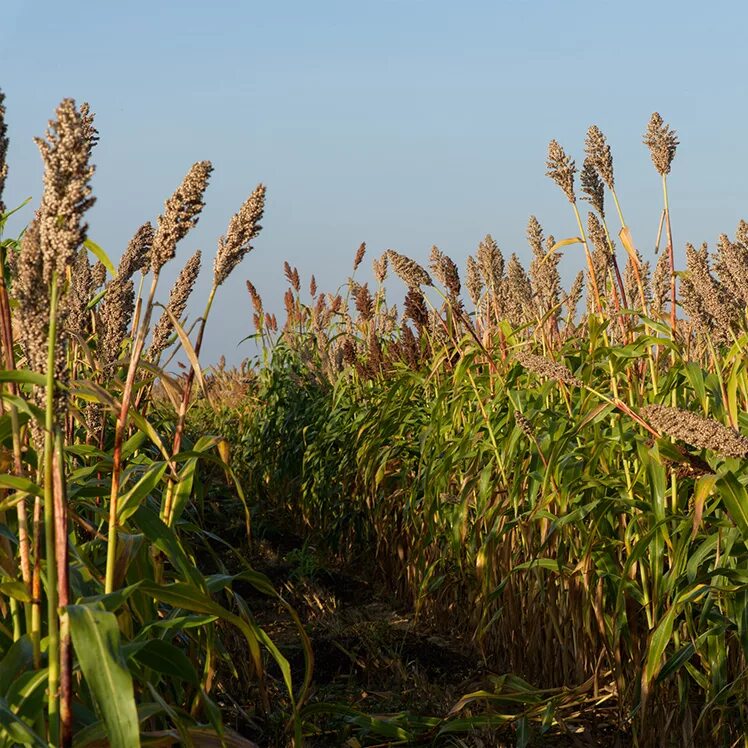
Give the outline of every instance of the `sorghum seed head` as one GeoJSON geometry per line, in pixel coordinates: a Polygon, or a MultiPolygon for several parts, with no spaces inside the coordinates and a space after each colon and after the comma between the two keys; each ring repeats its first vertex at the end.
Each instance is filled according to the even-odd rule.
{"type": "Polygon", "coordinates": [[[107,271],[106,266],[101,261],[97,261],[92,268],[92,274],[93,288],[96,289],[100,288],[106,281],[107,271]]]}
{"type": "Polygon", "coordinates": [[[433,245],[430,256],[429,265],[435,278],[445,287],[453,298],[457,298],[460,292],[461,286],[457,267],[453,261],[433,245]]]}
{"type": "Polygon", "coordinates": [[[417,288],[420,286],[433,286],[433,282],[426,270],[413,260],[392,250],[387,250],[386,254],[391,265],[394,271],[403,282],[411,288],[417,288]]]}
{"type": "Polygon", "coordinates": [[[266,189],[264,185],[260,184],[255,189],[229,223],[226,235],[220,239],[217,253],[214,263],[214,285],[218,286],[222,284],[242,259],[252,248],[250,244],[251,240],[257,236],[263,227],[259,223],[264,213],[266,189]]]}
{"type": "Polygon", "coordinates": [[[163,265],[174,257],[177,244],[199,220],[199,216],[204,206],[203,198],[212,169],[210,161],[201,161],[193,165],[176,191],[165,203],[164,213],[158,218],[158,224],[153,240],[151,255],[151,270],[159,273],[163,265]]]}
{"type": "Polygon", "coordinates": [[[150,222],[145,222],[136,232],[122,256],[118,268],[118,277],[124,280],[133,276],[136,272],[141,271],[146,272],[148,268],[150,255],[152,247],[154,235],[154,230],[150,222]]]}
{"type": "Polygon", "coordinates": [[[589,157],[587,157],[584,162],[580,177],[581,189],[585,200],[589,202],[602,217],[604,217],[604,187],[603,182],[589,157]]]}
{"type": "Polygon", "coordinates": [[[382,257],[373,260],[372,266],[375,279],[381,284],[386,279],[388,267],[388,259],[386,253],[382,257]]]}
{"type": "Polygon", "coordinates": [[[678,408],[661,405],[649,405],[642,409],[641,414],[653,426],[659,431],[700,449],[707,449],[728,456],[742,458],[748,456],[748,439],[737,431],[715,420],[678,408]]]}
{"type": "Polygon", "coordinates": [[[353,269],[353,273],[357,270],[364,258],[366,250],[366,246],[365,242],[362,242],[358,249],[354,258],[353,269]]]}
{"type": "Polygon", "coordinates": [[[504,258],[497,244],[489,233],[479,245],[476,254],[477,263],[486,285],[494,294],[498,293],[500,289],[504,274],[504,258]]]}
{"type": "Polygon", "coordinates": [[[54,271],[63,279],[66,271],[74,262],[79,248],[86,238],[87,225],[83,220],[84,213],[96,202],[89,183],[95,168],[90,162],[91,152],[97,140],[97,133],[93,126],[93,116],[85,102],[78,110],[73,99],[64,99],[56,110],[57,119],[49,122],[46,139],[36,138],[44,165],[44,190],[38,214],[40,238],[44,263],[44,282],[50,284],[54,271]]]}
{"type": "Polygon", "coordinates": [[[571,371],[565,366],[557,362],[539,355],[534,354],[522,351],[516,354],[517,361],[526,369],[542,377],[553,379],[574,386],[583,386],[582,381],[573,375],[571,371]]]}
{"type": "Polygon", "coordinates": [[[576,201],[574,190],[574,176],[576,169],[574,161],[565,153],[563,149],[556,140],[551,140],[548,149],[548,156],[546,165],[548,170],[546,174],[561,188],[571,203],[576,201]]]}
{"type": "Polygon", "coordinates": [[[359,285],[354,286],[353,294],[355,306],[359,314],[360,318],[363,322],[368,322],[374,317],[374,305],[372,297],[367,284],[359,285]]]}
{"type": "Polygon", "coordinates": [[[130,323],[134,308],[134,287],[131,279],[125,279],[117,276],[107,284],[104,297],[99,309],[97,318],[98,322],[97,326],[99,342],[99,358],[103,369],[106,374],[118,361],[123,343],[129,332],[130,323]]]}
{"type": "Polygon", "coordinates": [[[664,123],[659,113],[655,112],[651,116],[643,141],[650,151],[652,161],[657,171],[663,176],[669,173],[679,142],[674,131],[664,123]]]}
{"type": "Polygon", "coordinates": [[[474,305],[478,306],[483,290],[483,283],[478,265],[475,259],[470,255],[467,260],[467,277],[466,284],[468,293],[474,305]]]}
{"type": "Polygon", "coordinates": [[[515,410],[514,414],[514,418],[517,425],[524,434],[529,438],[534,438],[534,430],[532,425],[530,421],[519,411],[515,410]]]}
{"type": "Polygon", "coordinates": [[[604,135],[597,126],[592,125],[588,130],[585,142],[585,153],[592,166],[609,189],[614,190],[613,160],[610,147],[607,143],[604,135]]]}
{"type": "Polygon", "coordinates": [[[171,290],[166,308],[154,329],[150,352],[152,357],[156,358],[164,349],[168,343],[169,338],[174,327],[173,318],[180,321],[185,311],[187,303],[199,273],[201,265],[201,253],[198,249],[187,262],[178,276],[171,290]]]}

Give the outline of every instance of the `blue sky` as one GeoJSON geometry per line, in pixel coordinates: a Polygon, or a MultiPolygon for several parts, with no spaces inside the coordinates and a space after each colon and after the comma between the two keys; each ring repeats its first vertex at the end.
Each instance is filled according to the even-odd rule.
{"type": "MultiPolygon", "coordinates": [[[[41,134],[61,97],[91,102],[101,139],[95,155],[97,204],[90,213],[90,235],[116,259],[139,224],[153,218],[194,160],[210,159],[215,168],[202,221],[181,245],[162,292],[195,248],[201,248],[207,261],[190,311],[198,315],[208,290],[216,243],[230,217],[260,180],[269,187],[266,217],[254,250],[226,284],[212,312],[204,358],[208,364],[224,354],[231,363],[253,352],[241,339],[251,332],[251,310],[243,281],[252,279],[270,309],[282,309],[284,259],[297,266],[306,280],[313,271],[322,289],[333,290],[346,280],[358,243],[367,241],[369,260],[390,247],[424,262],[433,243],[461,264],[485,234],[492,233],[507,257],[514,250],[526,261],[525,225],[531,213],[557,238],[577,234],[569,203],[544,174],[547,142],[555,137],[581,165],[584,134],[592,122],[602,127],[613,149],[618,193],[635,240],[644,255],[650,256],[661,208],[660,184],[641,140],[650,112],[659,110],[681,139],[670,182],[674,240],[680,253],[686,241],[713,243],[722,231],[733,235],[738,219],[748,217],[748,110],[744,57],[747,8],[742,2],[594,2],[535,0],[447,3],[440,0],[277,2],[25,2],[3,3],[0,85],[5,92],[11,143],[5,200],[10,206],[28,196],[39,200],[41,165],[32,137],[41,134]]],[[[581,266],[574,248],[562,260],[567,279],[581,266]]],[[[9,228],[17,231],[32,214],[29,207],[9,228]]]]}

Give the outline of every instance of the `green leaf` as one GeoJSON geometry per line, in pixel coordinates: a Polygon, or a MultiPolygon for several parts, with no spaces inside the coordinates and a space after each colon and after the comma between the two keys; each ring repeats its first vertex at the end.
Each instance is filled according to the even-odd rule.
{"type": "Polygon", "coordinates": [[[114,748],[132,748],[140,745],[139,728],[131,674],[126,665],[120,647],[120,634],[116,616],[97,605],[71,605],[66,608],[69,615],[71,636],[80,667],[98,708],[106,724],[110,745],[114,748]]]}
{"type": "Polygon", "coordinates": [[[5,734],[12,740],[14,745],[34,746],[40,748],[48,748],[47,742],[43,740],[17,715],[10,709],[5,699],[0,698],[0,735],[5,734]]]}
{"type": "Polygon", "coordinates": [[[717,480],[717,486],[719,490],[719,495],[728,511],[733,521],[742,534],[744,541],[748,541],[748,494],[745,487],[741,484],[733,473],[727,472],[717,480]]]}
{"type": "Polygon", "coordinates": [[[121,522],[126,521],[137,509],[142,502],[156,487],[161,481],[168,467],[166,462],[156,462],[150,465],[138,482],[126,493],[119,498],[118,505],[118,514],[121,522]]]}
{"type": "Polygon", "coordinates": [[[673,627],[676,611],[676,607],[671,607],[665,615],[660,621],[650,638],[645,668],[642,677],[642,690],[646,693],[650,682],[656,677],[660,670],[662,662],[662,657],[667,646],[671,639],[673,627]]]}
{"type": "Polygon", "coordinates": [[[0,370],[0,382],[12,382],[22,384],[30,384],[40,386],[46,386],[46,379],[45,375],[39,373],[26,370],[0,370]]]}
{"type": "Polygon", "coordinates": [[[194,686],[198,685],[199,681],[195,668],[181,649],[162,639],[152,639],[128,644],[122,649],[126,656],[131,657],[143,665],[159,673],[176,677],[194,686]]]}
{"type": "Polygon", "coordinates": [[[87,239],[84,243],[84,245],[89,251],[93,253],[96,258],[106,267],[111,276],[116,276],[116,269],[106,253],[101,247],[90,239],[87,239]]]}
{"type": "Polygon", "coordinates": [[[27,634],[11,645],[0,662],[0,695],[6,696],[11,683],[15,680],[25,671],[31,668],[33,664],[33,649],[31,641],[27,634]]]}

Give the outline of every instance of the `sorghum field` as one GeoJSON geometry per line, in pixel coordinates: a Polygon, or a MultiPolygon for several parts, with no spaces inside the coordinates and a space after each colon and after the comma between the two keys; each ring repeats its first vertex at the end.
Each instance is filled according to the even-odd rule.
{"type": "MultiPolygon", "coordinates": [[[[656,113],[643,134],[664,196],[659,227],[628,227],[616,195],[612,151],[598,127],[588,129],[581,170],[555,140],[549,145],[547,169],[576,218],[578,236],[556,239],[531,218],[526,232],[532,259],[527,269],[487,235],[462,271],[436,247],[418,261],[390,249],[374,259],[371,283],[365,244],[352,257],[352,277],[330,294],[286,264],[285,321],[268,311],[248,280],[247,333],[256,339],[258,355],[239,369],[200,368],[200,350],[213,299],[230,273],[252,275],[251,260],[237,268],[261,232],[266,187],[253,190],[216,243],[212,285],[202,316],[187,326],[184,311],[203,258],[182,248],[201,211],[212,164],[195,162],[154,223],[144,222],[126,248],[100,248],[86,222],[97,133],[89,106],[65,99],[38,143],[45,171],[39,204],[0,207],[0,231],[16,209],[27,217],[24,233],[0,241],[0,396],[0,743],[4,746],[452,746],[745,746],[748,723],[748,339],[748,223],[718,238],[714,248],[686,246],[686,268],[675,267],[667,187],[679,140],[656,113]],[[561,251],[585,257],[586,268],[567,291],[560,282],[561,251]],[[163,266],[172,261],[184,267],[168,295],[158,282],[163,266]],[[384,283],[403,285],[402,310],[388,300],[384,283]],[[656,246],[648,258],[636,250],[642,234],[656,235],[656,246]]],[[[8,167],[5,113],[0,93],[0,199],[8,167]]]]}

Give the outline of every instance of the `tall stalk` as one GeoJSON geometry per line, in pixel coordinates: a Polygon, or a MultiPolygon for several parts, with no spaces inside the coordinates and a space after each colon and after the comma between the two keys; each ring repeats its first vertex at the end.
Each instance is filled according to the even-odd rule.
{"type": "Polygon", "coordinates": [[[122,464],[122,450],[136,374],[150,325],[154,299],[160,273],[156,271],[153,275],[152,281],[141,324],[132,347],[120,409],[116,423],[114,440],[107,545],[107,556],[105,578],[105,593],[111,593],[114,588],[114,575],[116,563],[118,516],[118,503],[122,464]]]}
{"type": "Polygon", "coordinates": [[[55,508],[54,463],[55,425],[55,374],[57,327],[57,310],[59,297],[57,272],[53,272],[50,290],[50,298],[46,392],[45,424],[43,468],[44,472],[44,518],[48,628],[48,693],[49,739],[54,746],[59,743],[59,693],[60,661],[58,603],[58,589],[55,508]]]}

